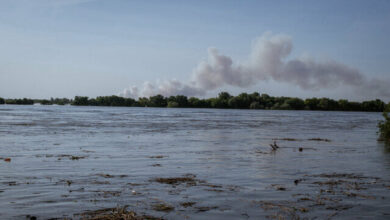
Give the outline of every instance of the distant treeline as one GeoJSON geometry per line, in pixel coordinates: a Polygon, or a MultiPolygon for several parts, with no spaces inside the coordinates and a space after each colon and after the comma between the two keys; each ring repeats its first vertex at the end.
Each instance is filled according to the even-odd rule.
{"type": "Polygon", "coordinates": [[[96,98],[89,98],[85,96],[77,96],[72,100],[64,98],[62,99],[38,100],[24,99],[0,99],[0,104],[27,104],[40,103],[46,105],[56,104],[61,105],[68,104],[80,106],[117,106],[140,107],[166,107],[189,108],[212,108],[235,109],[259,109],[282,110],[314,110],[347,111],[359,111],[382,112],[386,106],[384,102],[378,99],[369,101],[357,102],[351,102],[345,99],[335,100],[327,98],[309,98],[304,100],[299,98],[285,97],[273,97],[266,94],[260,94],[256,92],[250,94],[242,93],[237,96],[233,96],[226,92],[221,92],[216,98],[201,99],[194,97],[188,97],[181,95],[166,97],[159,95],[148,97],[142,97],[137,100],[135,99],[116,96],[100,96],[96,98]]]}
{"type": "Polygon", "coordinates": [[[21,99],[6,99],[0,98],[0,104],[11,104],[26,105],[30,105],[34,104],[34,100],[25,98],[21,99]]]}
{"type": "Polygon", "coordinates": [[[54,104],[61,105],[71,104],[72,102],[72,100],[71,99],[63,98],[57,98],[48,100],[44,99],[30,99],[26,98],[20,99],[5,99],[0,97],[0,104],[8,104],[27,105],[32,105],[35,103],[39,103],[43,105],[50,105],[54,104]]]}

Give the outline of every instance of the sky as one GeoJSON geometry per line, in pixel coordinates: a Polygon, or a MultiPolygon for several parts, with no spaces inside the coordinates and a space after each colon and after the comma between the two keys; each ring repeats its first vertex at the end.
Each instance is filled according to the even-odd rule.
{"type": "Polygon", "coordinates": [[[333,0],[321,1],[234,1],[223,0],[171,1],[150,0],[146,1],[106,0],[0,0],[0,97],[11,98],[42,98],[59,97],[120,95],[129,97],[146,96],[161,93],[166,96],[179,94],[202,97],[213,97],[223,90],[235,95],[244,92],[256,92],[277,96],[344,98],[357,101],[379,98],[390,102],[390,44],[388,38],[390,34],[390,0],[362,1],[358,0],[350,1],[333,0]]]}

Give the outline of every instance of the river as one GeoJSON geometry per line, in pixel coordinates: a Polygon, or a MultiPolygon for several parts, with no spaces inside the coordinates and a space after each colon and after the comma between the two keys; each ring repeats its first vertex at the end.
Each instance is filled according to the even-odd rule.
{"type": "Polygon", "coordinates": [[[85,211],[124,206],[140,215],[145,214],[166,219],[236,219],[291,218],[350,219],[365,218],[390,219],[390,153],[382,142],[377,142],[377,122],[382,119],[381,113],[302,111],[196,109],[105,107],[49,106],[27,106],[0,105],[0,219],[24,219],[28,216],[34,216],[39,219],[58,218],[80,218],[85,211]],[[270,145],[276,143],[279,148],[273,151],[270,145]]]}

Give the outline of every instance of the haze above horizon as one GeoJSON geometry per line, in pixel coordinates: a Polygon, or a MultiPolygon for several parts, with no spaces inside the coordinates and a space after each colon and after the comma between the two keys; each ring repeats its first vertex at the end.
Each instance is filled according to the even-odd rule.
{"type": "Polygon", "coordinates": [[[389,76],[390,45],[387,38],[390,34],[390,5],[389,1],[272,1],[177,1],[73,0],[0,0],[0,97],[11,98],[38,98],[88,96],[92,97],[118,94],[129,97],[148,96],[160,93],[165,96],[177,94],[210,98],[223,90],[235,95],[242,92],[258,92],[278,96],[347,98],[351,100],[363,100],[379,98],[390,102],[389,76]]]}

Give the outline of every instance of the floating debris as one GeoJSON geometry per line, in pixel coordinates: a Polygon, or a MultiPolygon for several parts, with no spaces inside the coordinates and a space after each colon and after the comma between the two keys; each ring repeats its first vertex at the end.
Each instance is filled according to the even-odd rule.
{"type": "Polygon", "coordinates": [[[291,138],[274,138],[273,140],[289,141],[303,141],[301,139],[291,138]]]}
{"type": "MultiPolygon", "coordinates": [[[[310,215],[310,217],[306,214],[315,206],[315,210],[322,210],[329,213],[324,214],[330,218],[346,210],[356,207],[360,203],[353,201],[356,198],[375,200],[379,197],[367,194],[368,192],[364,194],[360,193],[361,190],[366,190],[368,185],[375,185],[375,187],[387,187],[384,181],[377,177],[372,177],[351,173],[322,173],[324,174],[310,175],[305,175],[305,178],[295,179],[293,184],[297,185],[301,182],[311,181],[305,184],[311,184],[311,187],[317,187],[319,188],[309,193],[301,194],[300,193],[291,195],[294,197],[298,197],[294,200],[272,201],[253,201],[256,203],[260,203],[265,212],[271,212],[265,217],[276,219],[306,219],[306,217],[312,218],[317,218],[320,216],[314,216],[310,215]]],[[[276,184],[271,185],[274,189],[284,191],[284,186],[276,184]]]]}
{"type": "Polygon", "coordinates": [[[104,198],[108,198],[112,196],[117,197],[121,195],[121,191],[101,191],[103,192],[103,196],[104,198]]]}
{"type": "Polygon", "coordinates": [[[379,179],[381,178],[375,177],[369,177],[361,175],[350,173],[333,173],[327,174],[323,173],[325,174],[313,175],[311,176],[316,177],[333,178],[339,178],[356,179],[379,179]]]}
{"type": "Polygon", "coordinates": [[[276,142],[275,140],[273,144],[270,144],[270,148],[271,147],[273,151],[276,151],[279,147],[276,142]]]}
{"type": "Polygon", "coordinates": [[[31,220],[37,220],[37,217],[36,216],[26,215],[26,219],[31,220]]]}
{"type": "Polygon", "coordinates": [[[302,179],[296,179],[295,181],[294,179],[294,184],[297,185],[302,181],[304,180],[302,179]]]}
{"type": "Polygon", "coordinates": [[[152,206],[153,210],[158,211],[166,212],[170,212],[170,211],[174,210],[174,207],[168,204],[164,203],[157,203],[159,204],[155,204],[152,206]]]}
{"type": "Polygon", "coordinates": [[[100,176],[106,178],[113,178],[114,176],[113,175],[101,173],[102,174],[97,174],[97,176],[100,176]]]}
{"type": "Polygon", "coordinates": [[[70,159],[73,160],[77,160],[86,158],[86,156],[71,156],[70,159]]]}
{"type": "Polygon", "coordinates": [[[328,210],[334,210],[338,211],[347,210],[353,208],[353,206],[351,205],[339,205],[335,206],[329,206],[325,208],[328,210]]]}
{"type": "Polygon", "coordinates": [[[3,182],[3,183],[8,185],[9,186],[15,186],[20,184],[15,181],[10,181],[8,182],[3,182]]]}
{"type": "Polygon", "coordinates": [[[269,152],[265,152],[260,150],[257,150],[256,153],[261,154],[271,154],[269,152]]]}
{"type": "MultiPolygon", "coordinates": [[[[57,160],[62,160],[64,158],[68,158],[70,160],[78,160],[87,158],[89,156],[78,156],[66,154],[59,154],[61,155],[56,155],[56,157],[59,159],[57,160]]],[[[55,155],[49,154],[45,154],[47,155],[36,155],[36,157],[40,157],[45,156],[46,158],[50,158],[55,156],[55,155]]]]}
{"type": "Polygon", "coordinates": [[[117,207],[119,208],[107,208],[93,211],[89,211],[79,214],[82,220],[164,220],[161,218],[154,217],[152,216],[144,215],[140,216],[135,213],[135,212],[131,211],[127,211],[127,207],[121,207],[123,208],[117,207]]]}
{"type": "Polygon", "coordinates": [[[314,201],[312,199],[305,197],[301,198],[299,198],[298,201],[314,201]]]}
{"type": "Polygon", "coordinates": [[[162,155],[159,155],[155,156],[150,156],[149,158],[155,159],[159,159],[167,157],[167,156],[162,155]]]}
{"type": "Polygon", "coordinates": [[[219,207],[215,206],[210,206],[212,207],[207,206],[204,206],[200,207],[196,207],[197,211],[200,212],[205,212],[213,209],[217,209],[219,207]]]}
{"type": "Polygon", "coordinates": [[[121,178],[128,177],[128,175],[114,175],[108,174],[100,173],[95,175],[106,178],[113,178],[117,177],[121,178]]]}
{"type": "Polygon", "coordinates": [[[196,185],[196,181],[195,177],[197,176],[190,174],[187,175],[183,177],[179,177],[163,178],[155,178],[153,181],[160,183],[166,184],[177,185],[182,183],[186,183],[192,185],[196,185]]]}
{"type": "Polygon", "coordinates": [[[140,195],[142,193],[137,192],[134,190],[130,191],[132,192],[132,195],[140,195]]]}
{"type": "Polygon", "coordinates": [[[285,187],[281,185],[275,184],[270,185],[275,189],[279,191],[286,191],[287,190],[286,187],[285,187]]]}
{"type": "Polygon", "coordinates": [[[197,203],[195,202],[184,202],[179,204],[185,208],[190,207],[191,207],[197,203]]]}
{"type": "Polygon", "coordinates": [[[311,141],[320,141],[327,142],[331,142],[331,140],[322,138],[311,138],[306,140],[311,141]]]}
{"type": "Polygon", "coordinates": [[[275,213],[271,216],[267,216],[270,218],[279,219],[300,219],[299,215],[298,215],[297,211],[305,213],[309,211],[307,208],[301,207],[297,207],[292,205],[287,202],[272,202],[260,201],[260,207],[264,210],[266,211],[271,210],[277,210],[277,213],[275,213]]]}
{"type": "Polygon", "coordinates": [[[93,180],[91,183],[91,184],[104,185],[110,184],[110,182],[108,181],[101,181],[93,180]]]}
{"type": "Polygon", "coordinates": [[[348,192],[344,192],[344,195],[346,195],[350,197],[360,197],[366,199],[373,199],[373,200],[377,198],[374,196],[365,195],[356,193],[348,192]]]}
{"type": "Polygon", "coordinates": [[[11,158],[4,158],[4,161],[7,162],[11,162],[11,158]]]}

